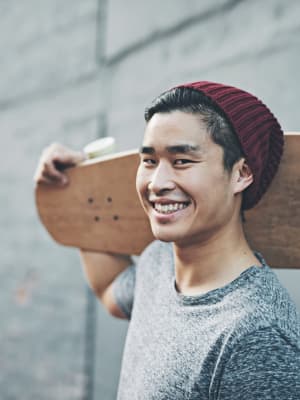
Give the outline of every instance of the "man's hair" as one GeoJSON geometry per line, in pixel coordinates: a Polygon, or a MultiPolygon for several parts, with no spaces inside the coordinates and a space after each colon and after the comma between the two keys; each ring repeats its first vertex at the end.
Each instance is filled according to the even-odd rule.
{"type": "Polygon", "coordinates": [[[223,162],[225,170],[230,172],[235,163],[244,156],[243,152],[237,137],[221,109],[210,99],[206,95],[195,89],[183,87],[178,87],[167,91],[158,96],[145,110],[144,117],[148,123],[155,113],[169,113],[173,111],[180,111],[201,116],[202,121],[205,123],[208,133],[214,142],[223,148],[223,162]]]}

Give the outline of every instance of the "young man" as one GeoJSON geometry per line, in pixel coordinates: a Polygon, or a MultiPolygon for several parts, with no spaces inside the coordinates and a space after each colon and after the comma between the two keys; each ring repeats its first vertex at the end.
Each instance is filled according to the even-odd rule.
{"type": "MultiPolygon", "coordinates": [[[[128,266],[130,258],[82,251],[82,259],[89,282],[98,296],[113,315],[130,319],[122,366],[118,399],[221,399],[293,399],[300,399],[299,315],[288,294],[261,256],[250,249],[243,232],[242,211],[254,206],[266,191],[279,165],[283,147],[283,133],[276,119],[265,105],[253,95],[236,88],[210,82],[196,82],[171,89],[158,97],[145,111],[146,127],[137,177],[137,190],[142,204],[149,218],[154,235],[158,239],[143,252],[137,266],[128,266]]],[[[79,154],[58,146],[52,146],[43,155],[35,177],[38,183],[62,182],[63,174],[55,169],[55,162],[77,163],[79,154]]]]}

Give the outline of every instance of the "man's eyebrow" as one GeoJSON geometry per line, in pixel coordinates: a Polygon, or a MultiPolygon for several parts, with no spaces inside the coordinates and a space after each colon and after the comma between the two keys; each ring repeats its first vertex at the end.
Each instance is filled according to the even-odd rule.
{"type": "MultiPolygon", "coordinates": [[[[201,152],[201,150],[200,146],[196,145],[186,144],[179,144],[181,145],[177,145],[167,146],[166,149],[168,153],[175,154],[179,153],[184,154],[193,153],[197,153],[201,152]]],[[[150,146],[142,146],[140,149],[140,153],[143,154],[154,154],[155,152],[155,148],[150,146]]]]}
{"type": "Polygon", "coordinates": [[[184,144],[180,144],[182,145],[178,145],[168,146],[166,147],[167,151],[172,154],[179,153],[184,153],[182,154],[189,153],[196,153],[201,151],[201,150],[200,146],[196,145],[184,144]]]}
{"type": "Polygon", "coordinates": [[[139,151],[142,154],[153,154],[155,153],[155,149],[153,147],[147,146],[142,146],[139,151]]]}

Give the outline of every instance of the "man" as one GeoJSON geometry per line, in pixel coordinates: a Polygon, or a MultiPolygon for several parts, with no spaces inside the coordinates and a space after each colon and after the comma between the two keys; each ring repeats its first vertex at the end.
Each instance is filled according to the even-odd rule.
{"type": "MultiPolygon", "coordinates": [[[[158,239],[143,252],[137,266],[129,265],[130,259],[122,256],[81,252],[86,274],[92,288],[110,312],[117,317],[130,319],[124,354],[118,395],[118,399],[246,399],[300,399],[299,315],[288,294],[261,256],[251,250],[243,233],[243,210],[253,207],[266,191],[279,165],[283,147],[283,133],[275,117],[263,103],[251,94],[230,86],[208,82],[196,82],[174,88],[160,95],[145,111],[146,127],[137,176],[137,190],[142,204],[149,218],[154,236],[158,239]]],[[[80,155],[55,144],[44,152],[36,174],[37,183],[63,182],[64,175],[55,168],[56,163],[76,163],[80,155]]]]}

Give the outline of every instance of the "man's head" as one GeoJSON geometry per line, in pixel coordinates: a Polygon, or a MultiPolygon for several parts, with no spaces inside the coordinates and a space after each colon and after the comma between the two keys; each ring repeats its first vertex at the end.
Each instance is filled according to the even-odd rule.
{"type": "Polygon", "coordinates": [[[224,156],[224,166],[226,170],[230,171],[235,162],[244,156],[253,174],[253,183],[243,194],[243,202],[242,206],[244,210],[249,209],[256,205],[266,191],[278,168],[283,150],[283,132],[277,120],[267,107],[253,95],[237,88],[212,82],[201,81],[180,85],[167,91],[158,96],[145,111],[145,119],[148,123],[155,113],[167,113],[176,110],[200,115],[202,120],[206,124],[208,132],[214,142],[223,148],[224,156]]]}
{"type": "Polygon", "coordinates": [[[154,235],[162,240],[186,243],[206,239],[233,223],[237,223],[241,206],[245,209],[252,207],[259,199],[265,190],[277,168],[282,150],[282,132],[276,120],[265,106],[252,95],[234,88],[218,84],[200,82],[174,88],[160,95],[145,111],[145,118],[147,123],[141,155],[141,161],[137,176],[137,188],[143,205],[149,217],[154,235]],[[270,139],[271,131],[275,141],[275,146],[270,139]],[[242,200],[242,192],[246,194],[242,200]]]}
{"type": "Polygon", "coordinates": [[[242,149],[236,136],[226,119],[209,98],[199,91],[194,89],[183,87],[178,88],[176,87],[164,93],[155,99],[151,105],[145,109],[145,113],[144,115],[146,122],[149,122],[155,113],[169,113],[173,111],[180,111],[200,116],[206,127],[208,133],[214,142],[222,147],[224,152],[223,157],[224,167],[227,171],[231,171],[234,163],[243,157],[242,149]]]}

